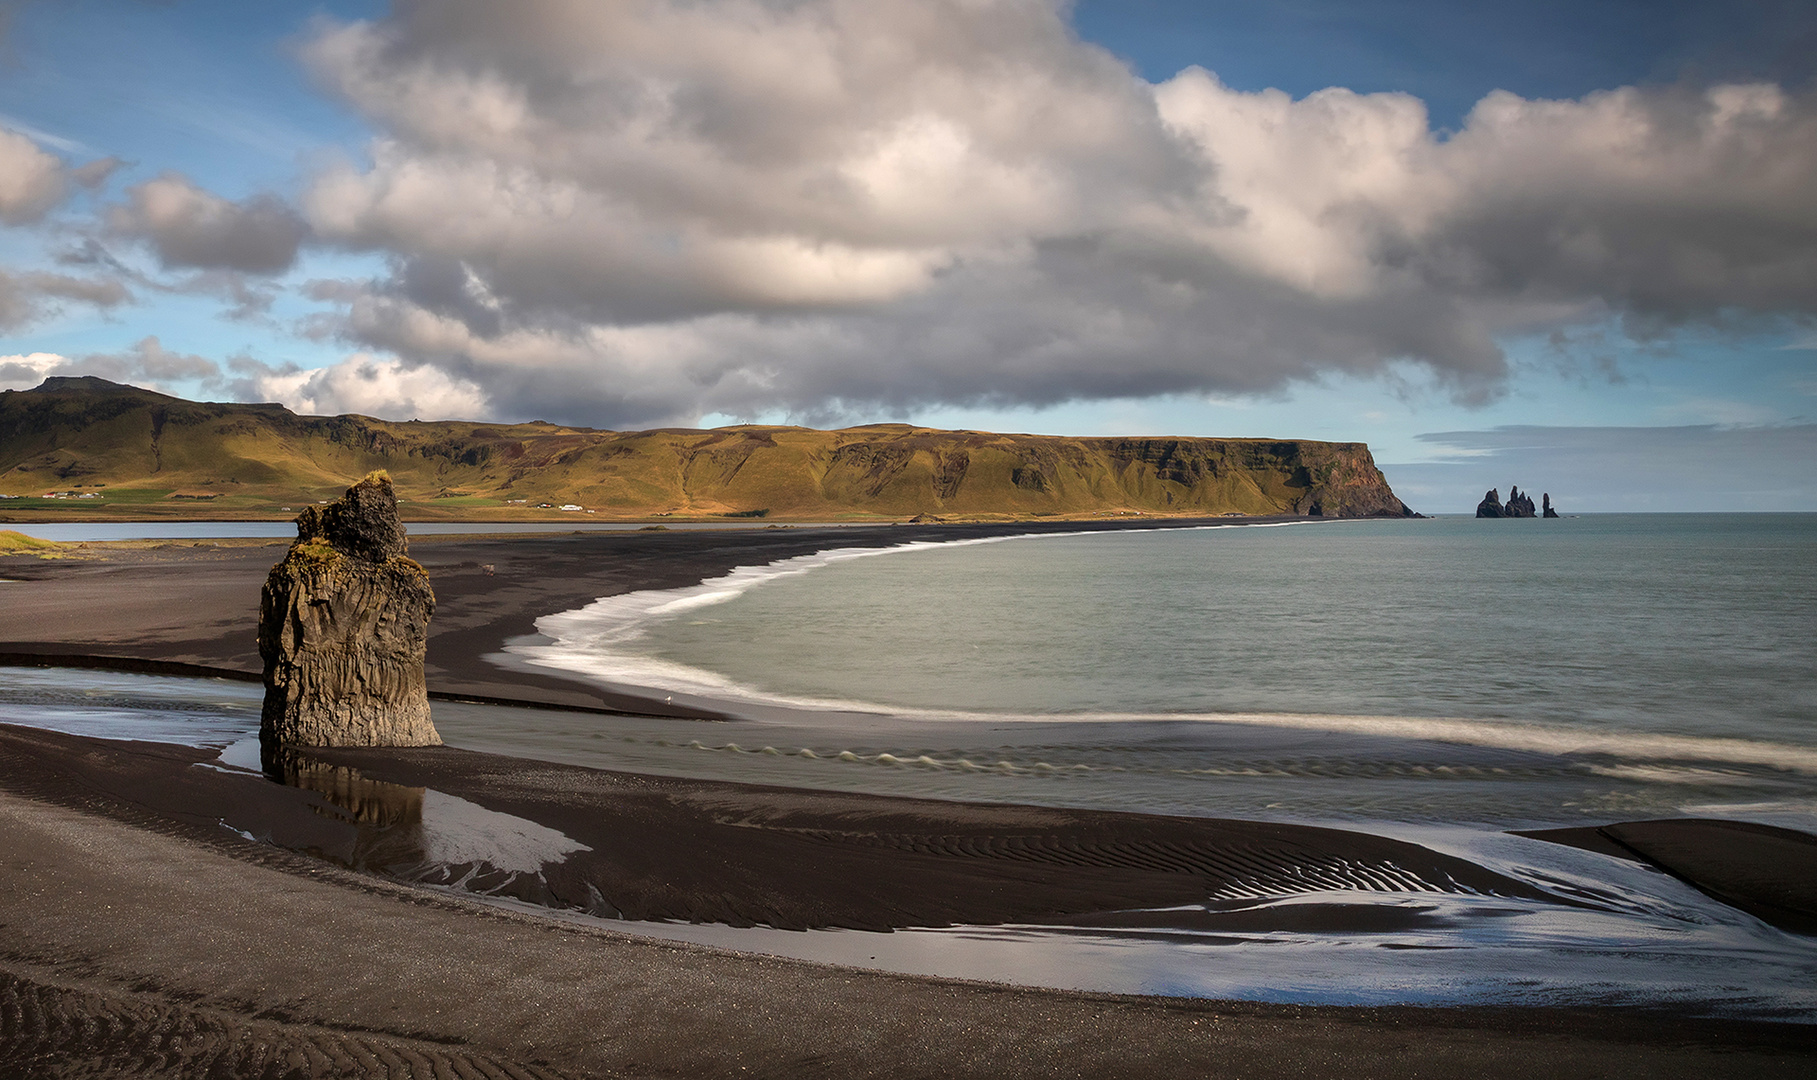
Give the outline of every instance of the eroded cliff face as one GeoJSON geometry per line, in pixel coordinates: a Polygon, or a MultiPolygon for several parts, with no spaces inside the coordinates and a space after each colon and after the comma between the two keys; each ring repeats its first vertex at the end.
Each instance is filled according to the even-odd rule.
{"type": "Polygon", "coordinates": [[[269,575],[262,594],[259,646],[265,666],[261,737],[268,749],[279,746],[424,746],[441,744],[430,718],[424,671],[427,628],[435,603],[426,572],[408,556],[390,477],[375,472],[350,488],[340,500],[323,509],[309,507],[297,520],[299,537],[269,575]]]}

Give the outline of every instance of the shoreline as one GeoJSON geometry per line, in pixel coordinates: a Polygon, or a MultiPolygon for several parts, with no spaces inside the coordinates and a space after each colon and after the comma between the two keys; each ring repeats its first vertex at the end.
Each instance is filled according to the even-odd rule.
{"type": "MultiPolygon", "coordinates": [[[[241,1037],[370,1053],[466,1053],[474,1070],[554,1075],[835,1071],[871,1075],[1207,1075],[1241,1065],[1245,1075],[1327,1074],[1338,1058],[1362,1075],[1472,1076],[1541,1066],[1560,1075],[1782,1075],[1817,1057],[1809,1023],[1692,1019],[1672,1008],[1524,1006],[1291,1006],[1019,988],[849,968],[656,941],[507,912],[336,867],[228,831],[262,823],[306,849],[395,853],[399,834],[374,827],[411,818],[374,785],[441,793],[551,831],[591,852],[557,888],[578,900],[591,882],[688,880],[679,891],[642,893],[673,917],[872,926],[1036,918],[1078,919],[1203,894],[1204,866],[1182,877],[1123,855],[1182,828],[1171,849],[1215,852],[1234,825],[1294,851],[1331,830],[949,803],[584,770],[462,752],[331,751],[312,785],[257,784],[192,764],[212,754],[60,737],[0,727],[0,848],[26,861],[0,883],[0,994],[45,1014],[158,1016],[223,1032],[213,1052],[228,1055],[241,1037]],[[1061,835],[1094,835],[1099,866],[1001,857],[1020,820],[1061,835]],[[920,853],[887,836],[960,837],[920,853]],[[290,928],[303,929],[320,956],[291,956],[290,928]],[[511,1000],[490,1016],[502,981],[544,1010],[511,1000]],[[362,986],[322,993],[337,975],[363,968],[362,986]],[[82,918],[96,904],[128,913],[120,921],[82,918]],[[258,957],[261,982],[248,983],[242,957],[258,957]],[[245,948],[222,953],[214,929],[245,948]],[[884,826],[906,813],[923,824],[884,826]]],[[[430,647],[438,698],[622,712],[592,686],[494,671],[484,655],[563,595],[694,585],[711,571],[825,549],[827,537],[793,530],[431,540],[412,552],[436,574],[445,622],[430,647]]],[[[0,645],[31,663],[109,667],[110,652],[141,669],[257,681],[246,659],[259,585],[280,544],[235,549],[175,548],[131,561],[33,565],[6,559],[6,603],[37,613],[42,641],[0,645]]],[[[1400,842],[1355,832],[1330,840],[1340,861],[1375,851],[1380,865],[1403,869],[1425,858],[1400,842]]],[[[1234,932],[1255,914],[1242,906],[1204,916],[1234,932]]],[[[1362,913],[1334,908],[1309,913],[1335,927],[1362,913]]],[[[535,875],[504,875],[497,885],[534,891],[535,875]]],[[[1480,873],[1442,861],[1424,875],[1480,873]]],[[[97,1042],[91,1062],[123,1051],[97,1042]]]]}
{"type": "MultiPolygon", "coordinates": [[[[1681,944],[1708,964],[1731,964],[1749,934],[1739,911],[1795,934],[1817,933],[1817,836],[1724,818],[1645,820],[1539,830],[1484,826],[1453,835],[1377,822],[1192,814],[954,792],[930,796],[748,775],[564,763],[562,757],[469,749],[288,751],[281,784],[266,783],[243,703],[236,722],[136,730],[130,719],[0,728],[1,758],[38,760],[27,774],[62,775],[74,791],[122,794],[132,805],[203,818],[240,835],[414,884],[447,885],[605,917],[753,927],[872,930],[992,926],[1088,935],[1110,942],[1236,943],[1256,933],[1308,934],[1337,943],[1356,933],[1390,948],[1508,949],[1509,976],[1480,980],[1425,963],[1398,1001],[1428,1005],[1504,1002],[1514,973],[1575,951],[1637,946],[1684,918],[1718,928],[1681,944]],[[1605,856],[1677,878],[1721,905],[1699,907],[1610,866],[1605,856]],[[1596,853],[1588,862],[1506,843],[1509,836],[1596,853]],[[547,854],[521,867],[497,836],[547,854]],[[1665,927],[1624,921],[1647,909],[1670,914],[1665,927]],[[277,804],[300,797],[309,805],[304,824],[277,804]],[[1465,994],[1437,989],[1460,975],[1476,987],[1465,994]],[[197,744],[132,743],[147,738],[201,741],[197,744]]],[[[1641,993],[1627,1004],[1706,1000],[1721,1013],[1738,986],[1700,994],[1682,971],[1642,964],[1624,976],[1619,965],[1552,982],[1554,1005],[1571,1004],[1598,980],[1630,978],[1681,988],[1641,993]]],[[[1772,977],[1761,967],[1753,1016],[1774,1000],[1804,1023],[1817,1022],[1817,1003],[1793,991],[1812,958],[1792,940],[1775,939],[1772,977]]],[[[143,692],[118,685],[98,699],[78,685],[42,699],[50,683],[22,702],[95,704],[109,717],[143,692]]],[[[1269,982],[1232,974],[1180,993],[1270,999],[1269,982]]],[[[1116,977],[1059,984],[1130,993],[1141,986],[1116,977]]],[[[733,948],[769,948],[731,934],[699,939],[733,948]]],[[[1341,979],[1312,1000],[1357,1000],[1341,979]]],[[[783,954],[838,961],[839,950],[785,948],[783,954]]],[[[1141,962],[1156,978],[1177,959],[1158,953],[1141,962]]],[[[246,690],[198,698],[224,706],[249,700],[246,690]]],[[[890,967],[953,975],[970,967],[890,967]]],[[[183,701],[165,686],[144,701],[183,701]]],[[[1367,964],[1343,977],[1365,988],[1367,964]]],[[[1043,946],[1031,941],[1030,961],[1045,965],[1043,946]]]]}
{"type": "MultiPolygon", "coordinates": [[[[536,619],[630,592],[687,588],[742,566],[761,565],[842,547],[886,548],[917,541],[947,541],[1059,533],[1221,527],[1349,520],[1283,517],[1152,521],[1045,521],[974,525],[896,525],[769,528],[754,526],[650,532],[628,531],[432,536],[411,538],[411,555],[429,572],[438,601],[431,623],[426,670],[430,686],[454,699],[710,719],[721,716],[708,702],[677,710],[653,698],[550,668],[500,665],[488,659],[510,641],[534,636],[536,619]]],[[[226,545],[132,542],[104,558],[51,560],[0,556],[8,608],[36,633],[0,641],[0,653],[20,655],[91,655],[166,662],[257,673],[256,626],[260,586],[288,539],[226,545]],[[180,619],[168,604],[178,597],[192,608],[180,619]]]]}
{"type": "MultiPolygon", "coordinates": [[[[552,919],[356,871],[224,828],[220,808],[250,799],[263,807],[265,825],[318,850],[396,810],[332,769],[305,788],[257,782],[191,764],[209,754],[153,744],[111,744],[0,725],[0,845],[10,864],[0,894],[0,1068],[57,1062],[72,1070],[139,1061],[174,1074],[258,1072],[266,1061],[290,1061],[302,1076],[367,1075],[360,1062],[399,1060],[391,1075],[644,1075],[1052,1076],[1330,1075],[1337,1061],[1349,1076],[1473,1077],[1539,1070],[1558,1076],[1730,1077],[1794,1075],[1817,1059],[1811,1024],[1703,1017],[1670,1006],[1320,1006],[1081,992],[883,972],[622,934],[605,923],[552,919]]],[[[479,754],[343,750],[333,756],[394,780],[433,780],[505,809],[525,809],[499,793],[513,784],[479,754]]],[[[665,784],[616,776],[654,808],[678,796],[724,813],[731,785],[665,784]]],[[[818,812],[903,814],[902,800],[845,796],[818,812]]],[[[827,865],[823,870],[895,903],[901,889],[827,865]]],[[[1028,813],[1017,808],[931,808],[1008,819],[1028,813]]],[[[870,864],[919,871],[897,850],[870,864]]],[[[596,825],[595,842],[623,827],[622,820],[596,825]]],[[[715,869],[706,895],[724,895],[715,869]]],[[[746,787],[744,797],[790,796],[746,787]]],[[[629,839],[625,850],[665,853],[629,839]]],[[[728,826],[741,848],[749,830],[728,826]]]]}
{"type": "Polygon", "coordinates": [[[302,1076],[389,1075],[576,1076],[637,1075],[1088,1076],[1329,1075],[1339,1061],[1350,1076],[1475,1077],[1541,1070],[1553,1076],[1738,1077],[1792,1075],[1817,1057],[1807,1030],[1782,1024],[1700,1020],[1663,1010],[1335,1008],[1088,994],[869,972],[629,937],[528,916],[358,875],[277,851],[239,858],[184,828],[121,820],[0,794],[0,838],[29,865],[0,883],[0,997],[7,1001],[0,1065],[77,1072],[106,1066],[156,1074],[253,1073],[274,1066],[302,1076]],[[94,921],[86,910],[104,903],[124,916],[94,921]]]}

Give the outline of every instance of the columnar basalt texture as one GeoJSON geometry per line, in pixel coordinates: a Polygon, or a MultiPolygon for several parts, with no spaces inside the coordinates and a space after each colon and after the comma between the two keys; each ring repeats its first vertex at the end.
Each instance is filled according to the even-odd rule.
{"type": "Polygon", "coordinates": [[[406,556],[406,542],[389,476],[377,471],[350,488],[340,500],[324,508],[309,507],[297,518],[298,536],[284,559],[273,567],[263,589],[259,638],[265,685],[261,735],[265,746],[429,746],[441,743],[430,719],[424,672],[427,627],[436,602],[424,569],[406,556]]]}

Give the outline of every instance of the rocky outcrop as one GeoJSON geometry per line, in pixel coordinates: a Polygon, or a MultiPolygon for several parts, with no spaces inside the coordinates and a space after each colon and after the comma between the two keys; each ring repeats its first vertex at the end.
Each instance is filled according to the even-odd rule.
{"type": "Polygon", "coordinates": [[[1559,516],[1550,501],[1549,493],[1542,493],[1542,511],[1541,516],[1544,518],[1558,518],[1559,516]]]}
{"type": "Polygon", "coordinates": [[[310,506],[297,518],[298,536],[284,559],[273,567],[263,589],[259,638],[266,687],[260,735],[269,754],[279,746],[424,746],[441,744],[430,718],[424,671],[427,626],[435,603],[426,572],[406,555],[406,541],[389,475],[377,471],[349,488],[340,500],[319,510],[310,506]]]}
{"type": "MultiPolygon", "coordinates": [[[[1522,493],[1517,486],[1511,486],[1508,501],[1504,504],[1500,501],[1498,489],[1490,489],[1477,507],[1475,516],[1479,518],[1533,518],[1537,516],[1535,505],[1529,495],[1522,493]]],[[[1549,510],[1545,516],[1556,517],[1556,513],[1549,510]]],[[[1549,496],[1545,497],[1549,508],[1549,496]]]]}

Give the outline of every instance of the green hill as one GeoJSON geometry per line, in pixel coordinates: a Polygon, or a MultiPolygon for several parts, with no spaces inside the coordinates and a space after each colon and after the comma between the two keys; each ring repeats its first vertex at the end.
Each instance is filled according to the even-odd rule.
{"type": "Polygon", "coordinates": [[[389,422],[361,416],[305,417],[274,404],[197,403],[91,378],[52,378],[33,390],[0,392],[0,495],[0,520],[67,520],[169,516],[218,519],[285,517],[307,503],[330,499],[373,468],[390,471],[409,520],[552,520],[592,510],[594,519],[745,517],[773,520],[899,520],[921,515],[949,518],[1093,517],[1120,514],[1191,516],[1220,515],[1402,516],[1410,513],[1389,488],[1364,444],[1284,440],[1189,438],[1081,438],[935,430],[891,423],[828,431],[777,425],[617,432],[535,423],[389,422]]]}

